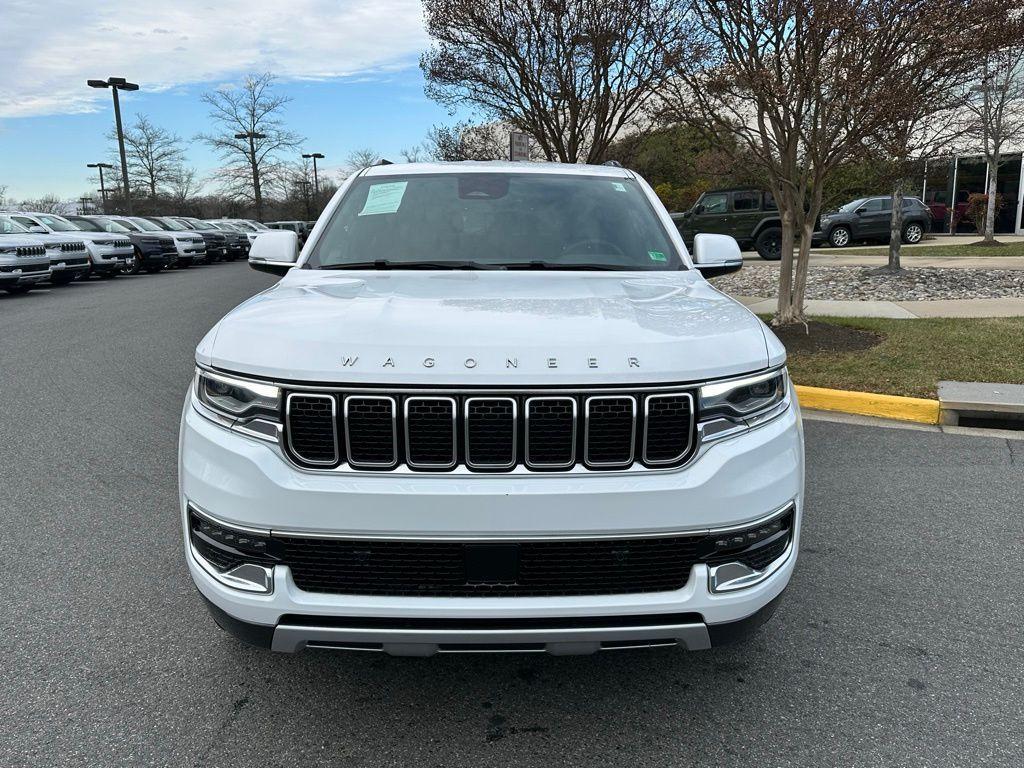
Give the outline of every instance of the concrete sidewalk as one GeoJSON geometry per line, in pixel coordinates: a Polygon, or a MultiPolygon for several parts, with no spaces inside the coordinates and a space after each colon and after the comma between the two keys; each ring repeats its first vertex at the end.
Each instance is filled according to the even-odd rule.
{"type": "MultiPolygon", "coordinates": [[[[806,300],[806,314],[816,316],[867,317],[893,318],[898,319],[1015,317],[1024,316],[1024,298],[1004,298],[998,299],[937,300],[933,301],[852,301],[806,300]]],[[[777,299],[769,298],[735,296],[735,298],[757,314],[773,314],[777,307],[777,299]]]]}

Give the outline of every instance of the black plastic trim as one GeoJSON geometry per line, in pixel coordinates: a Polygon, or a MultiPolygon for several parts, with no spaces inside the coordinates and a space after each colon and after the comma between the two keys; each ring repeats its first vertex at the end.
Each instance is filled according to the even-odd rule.
{"type": "Polygon", "coordinates": [[[275,626],[246,622],[231,616],[211,602],[201,593],[199,594],[217,625],[223,630],[237,639],[250,645],[267,650],[271,650],[275,626]]]}
{"type": "Polygon", "coordinates": [[[760,627],[770,619],[777,609],[785,593],[784,591],[752,615],[738,621],[716,624],[708,624],[707,628],[712,648],[747,641],[756,634],[760,627]]]}

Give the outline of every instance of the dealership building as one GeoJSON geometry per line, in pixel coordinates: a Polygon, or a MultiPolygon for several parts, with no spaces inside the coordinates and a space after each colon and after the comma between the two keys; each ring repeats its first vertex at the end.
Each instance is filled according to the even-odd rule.
{"type": "MultiPolygon", "coordinates": [[[[973,232],[975,226],[963,216],[970,194],[985,194],[988,183],[988,166],[983,156],[961,156],[929,160],[926,166],[922,186],[922,198],[931,206],[936,219],[936,228],[948,232],[973,232]],[[944,205],[945,209],[944,223],[940,220],[944,205]]],[[[1003,205],[996,218],[994,230],[998,234],[1024,234],[1024,156],[1019,152],[1004,154],[999,166],[996,181],[996,192],[1002,197],[1003,205]]]]}

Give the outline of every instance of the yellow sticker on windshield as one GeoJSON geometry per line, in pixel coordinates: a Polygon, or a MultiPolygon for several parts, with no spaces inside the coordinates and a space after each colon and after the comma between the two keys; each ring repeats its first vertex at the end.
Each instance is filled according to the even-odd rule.
{"type": "Polygon", "coordinates": [[[375,184],[370,185],[364,206],[358,216],[393,213],[397,212],[400,206],[407,186],[407,181],[375,184]]]}

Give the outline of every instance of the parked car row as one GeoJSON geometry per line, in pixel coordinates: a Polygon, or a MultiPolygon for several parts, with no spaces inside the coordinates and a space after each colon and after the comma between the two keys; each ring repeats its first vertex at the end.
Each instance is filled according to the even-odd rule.
{"type": "MultiPolygon", "coordinates": [[[[755,249],[764,260],[777,260],[781,258],[781,220],[772,193],[757,189],[740,188],[713,190],[703,193],[689,211],[670,214],[688,247],[692,250],[694,235],[702,233],[731,235],[745,249],[755,249]]],[[[889,241],[892,209],[892,196],[880,196],[854,200],[829,213],[820,216],[813,237],[814,244],[827,243],[835,247],[844,247],[858,241],[878,240],[889,241]]],[[[919,198],[905,197],[903,203],[902,241],[912,244],[919,243],[932,228],[932,211],[919,198]]]]}
{"type": "Polygon", "coordinates": [[[252,243],[259,232],[269,229],[255,221],[236,219],[203,220],[184,216],[61,215],[28,211],[0,211],[0,288],[10,293],[24,293],[45,280],[55,287],[91,277],[109,278],[120,274],[155,273],[166,268],[184,268],[194,265],[246,258],[252,243]]]}

